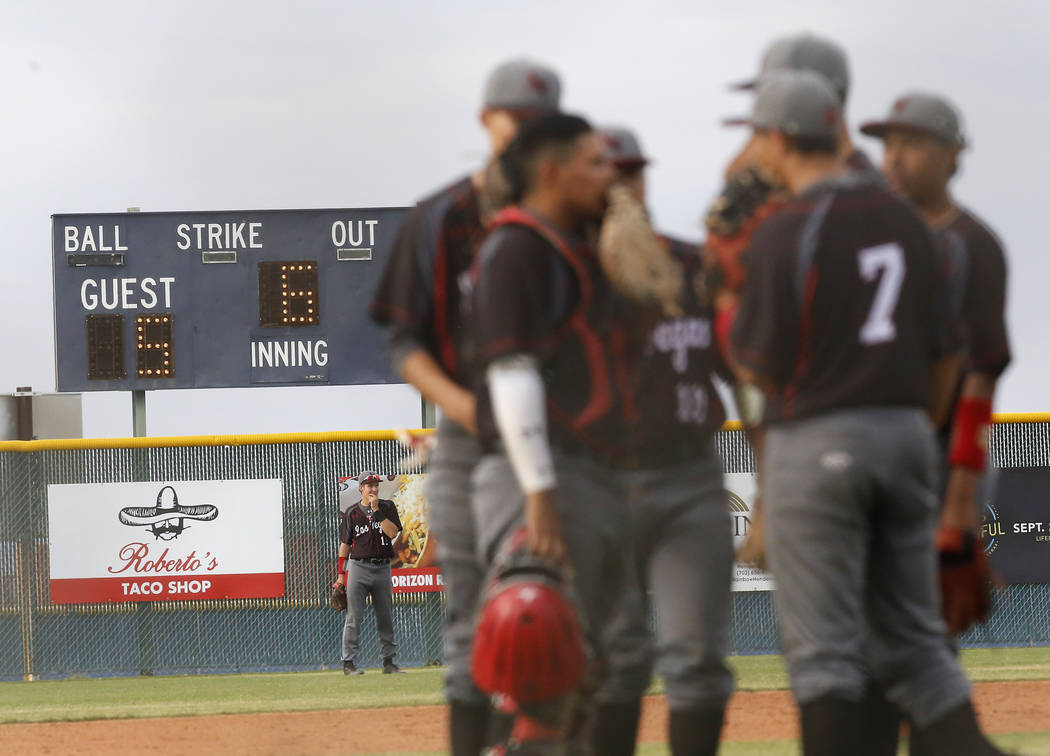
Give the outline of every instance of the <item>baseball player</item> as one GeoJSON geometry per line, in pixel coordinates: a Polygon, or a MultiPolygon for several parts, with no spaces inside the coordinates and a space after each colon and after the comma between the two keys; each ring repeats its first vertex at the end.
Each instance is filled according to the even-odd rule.
{"type": "MultiPolygon", "coordinates": [[[[779,38],[773,41],[764,53],[758,74],[753,78],[730,85],[733,90],[753,91],[768,72],[779,70],[811,71],[821,75],[830,83],[844,109],[847,102],[851,81],[848,59],[844,50],[832,40],[806,32],[779,38]]],[[[839,124],[838,153],[852,170],[877,172],[874,165],[863,151],[856,147],[851,138],[847,124],[844,120],[839,124]]],[[[728,168],[727,175],[753,163],[752,139],[728,168]]]]}
{"type": "MultiPolygon", "coordinates": [[[[753,137],[728,165],[726,186],[708,213],[706,220],[708,234],[704,249],[711,275],[709,279],[716,305],[716,333],[723,348],[727,354],[729,333],[746,279],[745,270],[740,258],[758,225],[786,200],[785,192],[758,166],[757,142],[753,137]]],[[[807,32],[780,38],[771,43],[764,54],[758,76],[730,86],[735,90],[753,91],[764,75],[777,70],[811,71],[824,77],[832,87],[844,111],[849,94],[851,79],[846,52],[834,41],[807,32]]],[[[742,383],[734,387],[735,398],[757,461],[761,460],[764,431],[758,424],[762,398],[754,388],[742,383]]],[[[882,177],[866,154],[854,145],[844,119],[839,125],[837,155],[850,170],[872,177],[882,177]]],[[[755,503],[751,529],[738,552],[738,559],[762,567],[764,563],[764,518],[760,495],[755,503]]],[[[742,119],[727,119],[726,125],[736,125],[742,119]]]]}
{"type": "Polygon", "coordinates": [[[419,203],[401,230],[371,306],[372,319],[388,328],[390,352],[397,372],[441,409],[437,432],[437,446],[429,464],[426,489],[430,528],[438,545],[438,559],[443,571],[446,594],[445,628],[446,696],[450,704],[451,753],[455,756],[477,756],[484,745],[490,704],[471,681],[469,663],[476,600],[481,590],[482,573],[476,558],[476,542],[469,504],[469,476],[482,452],[474,436],[474,396],[466,384],[464,365],[470,360],[460,314],[461,286],[483,235],[483,220],[503,203],[503,186],[494,161],[515,134],[521,121],[558,108],[561,86],[557,75],[547,66],[527,60],[512,60],[495,67],[485,82],[480,119],[489,139],[491,159],[485,168],[461,178],[419,203]]]}
{"type": "MultiPolygon", "coordinates": [[[[953,273],[953,307],[963,323],[965,356],[961,376],[954,392],[954,414],[938,428],[942,466],[946,474],[942,482],[943,501],[937,543],[942,552],[942,613],[952,633],[964,632],[973,622],[985,620],[988,612],[987,582],[980,542],[977,499],[987,455],[986,442],[996,382],[1011,359],[1005,319],[1006,264],[1002,248],[994,234],[974,215],[954,202],[948,186],[957,169],[959,156],[966,143],[957,109],[943,97],[925,93],[909,93],[895,99],[886,118],[862,124],[861,132],[883,140],[883,172],[891,186],[914,203],[947,253],[953,273]]],[[[869,701],[869,754],[896,754],[900,717],[894,710],[877,714],[878,703],[869,701]]]]}
{"type": "Polygon", "coordinates": [[[345,675],[360,675],[364,671],[355,664],[366,597],[371,594],[380,639],[384,674],[403,672],[394,662],[397,646],[394,637],[392,609],[392,586],[390,561],[394,556],[392,543],[403,528],[393,501],[378,499],[380,476],[373,472],[365,472],[357,477],[362,500],[346,510],[341,524],[338,576],[332,587],[346,586],[348,608],[343,633],[343,670],[345,675]]]}
{"type": "MultiPolygon", "coordinates": [[[[587,230],[602,219],[614,171],[602,138],[583,118],[554,114],[524,124],[503,159],[515,203],[498,214],[477,258],[470,316],[480,364],[477,424],[486,453],[474,471],[472,502],[482,558],[491,564],[504,539],[524,524],[530,553],[556,563],[571,564],[572,584],[586,638],[593,652],[592,675],[597,678],[609,658],[602,630],[617,612],[641,612],[636,574],[624,554],[630,543],[630,516],[616,477],[624,455],[624,394],[618,380],[623,363],[617,360],[612,290],[587,239],[587,230]]],[[[602,744],[594,749],[603,754],[632,752],[635,723],[597,712],[602,744]]],[[[503,658],[512,658],[517,648],[506,649],[503,658]]],[[[624,689],[631,692],[640,687],[634,682],[624,689]]]]}
{"type": "Polygon", "coordinates": [[[747,252],[748,282],[731,336],[742,379],[765,387],[764,493],[768,517],[767,550],[777,589],[774,596],[784,654],[800,710],[804,754],[845,754],[861,750],[864,696],[870,672],[913,723],[915,753],[998,754],[977,728],[966,677],[944,641],[944,624],[939,614],[933,545],[936,505],[935,441],[927,414],[937,417],[950,400],[954,362],[948,288],[934,241],[921,217],[877,180],[844,169],[840,157],[841,101],[826,80],[810,71],[779,71],[762,77],[750,119],[759,161],[794,198],[759,227],[747,252]]]}
{"type": "MultiPolygon", "coordinates": [[[[727,496],[723,487],[722,462],[713,445],[713,435],[725,421],[725,412],[711,379],[715,374],[732,381],[713,336],[713,311],[703,286],[703,261],[696,246],[668,237],[662,237],[681,267],[687,283],[680,298],[682,316],[667,317],[654,307],[630,307],[622,319],[629,325],[631,359],[624,377],[629,390],[627,438],[632,445],[631,462],[619,473],[621,490],[626,491],[630,509],[632,538],[637,560],[657,615],[656,667],[664,682],[670,710],[669,739],[672,753],[679,756],[716,753],[727,701],[733,690],[732,676],[725,663],[731,606],[732,538],[727,496]]],[[[621,184],[631,189],[640,203],[645,206],[645,167],[648,162],[635,135],[623,127],[603,130],[621,184]]],[[[647,616],[634,613],[616,619],[612,632],[625,634],[609,642],[625,644],[629,650],[613,652],[616,663],[649,662],[634,649],[645,649],[648,632],[647,616]]],[[[646,666],[634,680],[649,678],[646,666]]],[[[622,685],[614,674],[611,684],[622,685]]]]}

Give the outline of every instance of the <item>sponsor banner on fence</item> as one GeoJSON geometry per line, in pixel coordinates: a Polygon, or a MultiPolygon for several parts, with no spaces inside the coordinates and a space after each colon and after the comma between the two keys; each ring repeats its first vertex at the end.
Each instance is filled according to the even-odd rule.
{"type": "MultiPolygon", "coordinates": [[[[402,532],[393,542],[395,557],[392,561],[392,568],[423,568],[432,566],[436,560],[436,544],[430,538],[427,510],[424,495],[425,474],[382,475],[378,494],[380,499],[391,500],[396,505],[403,528],[402,532]]],[[[340,516],[351,506],[356,506],[362,499],[356,475],[339,477],[338,482],[340,516]]]]}
{"type": "MultiPolygon", "coordinates": [[[[726,473],[723,478],[728,494],[734,550],[739,548],[750,529],[757,492],[757,479],[753,473],[726,473]]],[[[775,589],[772,575],[753,566],[735,562],[734,566],[732,586],[732,591],[767,591],[775,589]]]]}
{"type": "Polygon", "coordinates": [[[392,579],[393,593],[407,593],[440,592],[444,590],[443,577],[439,568],[433,567],[425,567],[423,568],[398,568],[392,569],[392,579]]]}
{"type": "MultiPolygon", "coordinates": [[[[423,494],[425,474],[385,475],[380,484],[379,497],[395,501],[404,529],[394,543],[395,558],[392,562],[394,593],[443,591],[444,587],[439,568],[436,564],[436,543],[429,533],[426,504],[423,494]]],[[[739,547],[751,526],[752,509],[756,494],[756,479],[753,473],[731,473],[725,475],[725,483],[728,493],[734,548],[739,547]]],[[[749,565],[736,563],[734,567],[732,591],[754,591],[773,590],[772,575],[749,565]]],[[[344,514],[348,507],[357,505],[361,499],[356,476],[339,477],[338,485],[340,514],[344,514]]]]}
{"type": "Polygon", "coordinates": [[[48,485],[48,511],[51,601],[55,604],[139,601],[157,601],[277,597],[285,595],[281,480],[273,479],[72,484],[48,485]]]}
{"type": "Polygon", "coordinates": [[[1050,583],[1050,468],[1010,468],[990,471],[989,489],[994,489],[994,494],[986,500],[982,509],[982,535],[985,539],[985,548],[997,577],[1010,584],[1050,583]]]}

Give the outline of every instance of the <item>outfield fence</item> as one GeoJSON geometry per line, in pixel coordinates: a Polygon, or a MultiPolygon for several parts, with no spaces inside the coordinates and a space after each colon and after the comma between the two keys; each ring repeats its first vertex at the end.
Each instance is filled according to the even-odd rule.
{"type": "MultiPolygon", "coordinates": [[[[0,442],[0,679],[338,668],[343,616],[327,606],[338,543],[337,478],[361,469],[395,470],[401,453],[390,432],[332,434],[0,442]],[[47,491],[48,484],[281,478],[282,482],[286,596],[276,599],[85,604],[50,603],[47,491]]],[[[996,590],[994,618],[961,638],[964,647],[1050,645],[1050,585],[1013,585],[996,590]]],[[[444,609],[442,593],[396,594],[394,622],[400,647],[399,662],[409,667],[442,662],[441,621],[444,609]]],[[[1006,416],[993,428],[990,454],[999,467],[1050,467],[1050,420],[1045,416],[1006,416]]],[[[777,630],[769,592],[733,593],[732,651],[737,654],[776,652],[777,630]]],[[[717,437],[726,472],[749,472],[754,468],[749,446],[740,430],[725,430],[717,437]]],[[[359,663],[378,665],[379,654],[374,622],[366,617],[359,663]]]]}

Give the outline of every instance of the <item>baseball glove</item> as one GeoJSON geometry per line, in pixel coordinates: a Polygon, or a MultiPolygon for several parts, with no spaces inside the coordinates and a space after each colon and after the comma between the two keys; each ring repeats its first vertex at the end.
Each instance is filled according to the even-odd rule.
{"type": "Polygon", "coordinates": [[[954,528],[940,528],[936,535],[936,545],[939,557],[939,578],[941,594],[942,614],[950,632],[956,634],[964,632],[973,625],[987,620],[990,609],[990,573],[982,542],[972,532],[954,528]]]}
{"type": "Polygon", "coordinates": [[[667,317],[681,317],[680,297],[684,284],[682,267],[653,229],[644,207],[626,187],[614,185],[609,194],[609,204],[602,223],[598,240],[599,260],[606,275],[616,290],[630,301],[644,305],[658,305],[667,317]]]}
{"type": "Polygon", "coordinates": [[[339,585],[332,589],[331,602],[332,608],[338,611],[346,611],[348,604],[345,586],[339,585]]]}
{"type": "Polygon", "coordinates": [[[705,257],[713,278],[707,284],[714,290],[726,288],[737,292],[744,285],[745,271],[739,259],[741,254],[747,247],[755,230],[762,221],[777,210],[783,202],[782,191],[757,168],[752,167],[736,172],[730,176],[722,192],[712,205],[705,218],[708,237],[704,247],[705,257]]]}

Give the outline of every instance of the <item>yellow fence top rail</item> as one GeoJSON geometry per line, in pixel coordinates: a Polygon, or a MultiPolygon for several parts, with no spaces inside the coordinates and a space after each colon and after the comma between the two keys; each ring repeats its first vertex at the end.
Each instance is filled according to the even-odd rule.
{"type": "MultiPolygon", "coordinates": [[[[154,448],[169,447],[221,446],[369,441],[395,440],[395,430],[374,430],[370,431],[345,431],[294,433],[185,436],[161,437],[60,439],[44,439],[29,441],[0,441],[0,452],[30,452],[50,450],[154,448]]],[[[994,416],[995,423],[1050,423],[1050,413],[999,413],[994,416]]],[[[723,430],[742,430],[742,424],[737,421],[729,421],[723,425],[723,430]]],[[[432,433],[433,429],[414,429],[412,433],[432,433]]]]}

